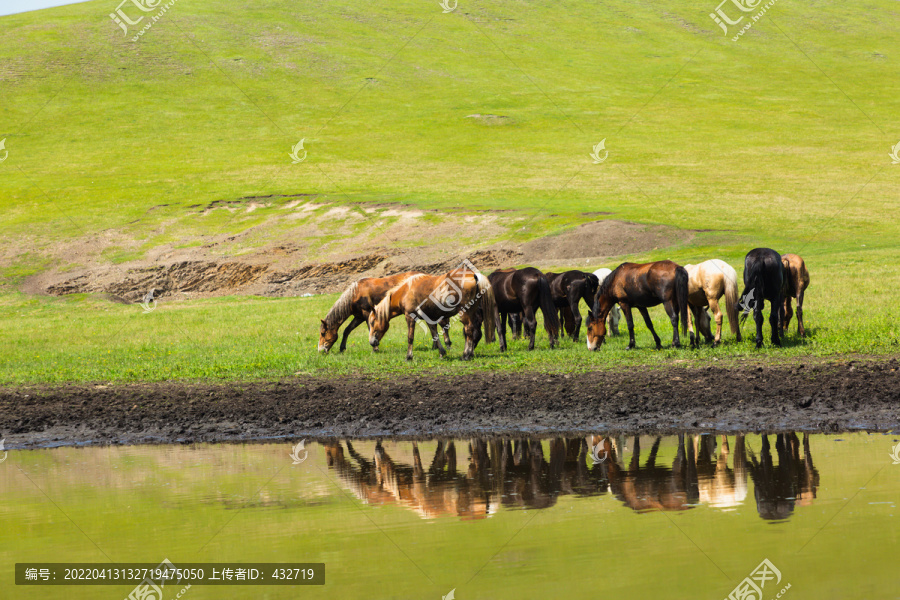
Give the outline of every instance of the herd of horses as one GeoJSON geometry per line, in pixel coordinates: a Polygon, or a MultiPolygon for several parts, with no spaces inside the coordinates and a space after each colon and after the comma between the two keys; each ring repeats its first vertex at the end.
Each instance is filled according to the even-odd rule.
{"type": "Polygon", "coordinates": [[[379,278],[363,278],[348,287],[321,321],[318,351],[328,352],[338,340],[340,327],[352,316],[342,335],[339,350],[345,351],[349,334],[361,324],[367,323],[371,348],[377,351],[392,319],[404,315],[407,324],[408,360],[412,359],[416,325],[426,326],[442,359],[451,343],[449,335],[450,317],[459,316],[465,339],[463,359],[470,360],[482,336],[488,344],[498,339],[500,351],[505,351],[507,322],[515,339],[525,334],[531,351],[535,348],[536,314],[540,311],[551,349],[558,345],[561,332],[578,342],[582,323],[586,324],[587,349],[596,351],[603,344],[608,332],[617,337],[620,318],[624,313],[629,335],[628,349],[636,348],[632,309],[637,309],[654,338],[657,350],[663,348],[647,309],[662,304],[673,328],[673,347],[681,347],[681,336],[689,335],[691,347],[700,346],[702,337],[715,347],[722,339],[723,312],[719,303],[723,296],[732,334],[740,343],[739,309],[742,323],[752,309],[756,326],[756,348],[763,347],[764,301],[770,301],[771,342],[779,346],[794,313],[791,302],[795,300],[799,335],[804,338],[803,301],[810,279],[804,260],[796,254],[781,254],[769,248],[755,248],[746,255],[743,274],[744,290],[739,296],[736,270],[718,258],[682,266],[668,260],[640,264],[625,262],[613,270],[601,269],[591,273],[574,270],[559,273],[543,272],[533,267],[497,270],[485,277],[468,262],[442,275],[407,272],[379,278]],[[579,307],[583,300],[588,310],[584,321],[579,307]],[[711,325],[713,318],[717,327],[713,335],[711,325]]]}

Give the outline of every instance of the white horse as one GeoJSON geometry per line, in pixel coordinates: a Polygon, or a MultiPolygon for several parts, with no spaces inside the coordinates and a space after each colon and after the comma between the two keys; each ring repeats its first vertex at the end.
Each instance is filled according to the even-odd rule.
{"type": "MultiPolygon", "coordinates": [[[[608,320],[609,328],[613,336],[619,336],[619,331],[618,327],[621,316],[620,308],[615,304],[609,313],[608,320]]],[[[612,270],[607,268],[600,268],[593,273],[598,279],[601,286],[608,275],[611,275],[612,270]]]]}
{"type": "Polygon", "coordinates": [[[724,295],[726,300],[726,310],[732,333],[736,336],[737,341],[742,341],[738,321],[738,297],[737,274],[731,266],[718,259],[711,259],[697,265],[683,265],[689,276],[689,318],[688,325],[692,346],[699,343],[699,336],[694,336],[694,321],[697,321],[697,330],[716,345],[721,341],[723,316],[718,300],[724,295]],[[713,338],[710,329],[710,315],[706,310],[707,306],[713,311],[716,325],[716,332],[713,338]]]}

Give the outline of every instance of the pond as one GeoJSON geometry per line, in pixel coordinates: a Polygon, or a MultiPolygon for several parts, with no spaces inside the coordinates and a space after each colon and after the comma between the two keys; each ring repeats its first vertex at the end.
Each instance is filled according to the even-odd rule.
{"type": "Polygon", "coordinates": [[[640,598],[900,598],[898,502],[900,493],[900,463],[896,436],[880,433],[640,436],[448,440],[293,440],[268,443],[66,447],[10,451],[0,466],[0,598],[126,598],[134,586],[15,586],[14,563],[66,562],[221,563],[325,563],[324,586],[167,587],[163,598],[383,598],[543,598],[617,596],[640,598]]]}

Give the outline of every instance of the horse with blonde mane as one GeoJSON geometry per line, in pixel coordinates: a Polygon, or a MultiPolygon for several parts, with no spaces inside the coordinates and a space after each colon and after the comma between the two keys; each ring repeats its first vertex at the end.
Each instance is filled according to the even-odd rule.
{"type": "Polygon", "coordinates": [[[688,330],[690,337],[691,346],[699,346],[700,340],[699,335],[695,336],[693,323],[696,319],[698,332],[703,334],[707,342],[712,342],[714,347],[721,342],[723,315],[718,301],[724,294],[729,325],[738,342],[742,340],[738,320],[738,306],[739,294],[736,271],[724,261],[717,259],[712,259],[696,265],[691,264],[683,266],[688,273],[688,299],[690,311],[688,315],[688,330]],[[711,322],[707,307],[712,310],[716,325],[716,334],[712,335],[710,326],[711,322]]]}
{"type": "Polygon", "coordinates": [[[787,276],[786,280],[783,317],[783,332],[787,332],[790,321],[794,313],[791,304],[793,298],[797,300],[797,309],[798,333],[801,337],[805,337],[805,328],[803,318],[803,304],[805,292],[810,282],[810,276],[804,261],[801,257],[795,254],[783,254],[781,258],[787,276]]]}
{"type": "MultiPolygon", "coordinates": [[[[321,320],[318,350],[327,353],[337,340],[340,326],[352,315],[354,320],[345,328],[339,350],[341,352],[345,351],[349,334],[361,324],[367,322],[369,315],[390,289],[401,283],[419,272],[406,272],[379,278],[363,278],[351,284],[342,294],[330,309],[325,318],[321,320]]],[[[447,329],[445,326],[444,335],[447,346],[451,345],[447,329]]]]}
{"type": "Polygon", "coordinates": [[[498,314],[494,294],[488,279],[476,271],[463,266],[438,276],[420,274],[412,276],[387,292],[369,316],[370,344],[376,349],[389,327],[390,320],[402,314],[406,317],[408,332],[408,343],[407,360],[412,360],[416,321],[424,321],[430,328],[442,358],[447,355],[433,327],[442,322],[449,323],[449,318],[458,314],[463,325],[466,344],[462,359],[469,360],[473,357],[475,348],[482,337],[481,326],[484,322],[484,336],[487,343],[494,342],[498,314]]]}

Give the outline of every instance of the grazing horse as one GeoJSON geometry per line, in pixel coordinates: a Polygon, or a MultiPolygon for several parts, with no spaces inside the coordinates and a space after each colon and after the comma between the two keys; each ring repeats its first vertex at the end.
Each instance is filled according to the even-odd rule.
{"type": "Polygon", "coordinates": [[[435,325],[443,321],[448,323],[451,316],[458,314],[464,326],[465,346],[463,359],[468,360],[473,357],[475,348],[482,337],[481,326],[483,320],[485,327],[484,337],[488,343],[494,341],[497,313],[493,290],[487,278],[467,268],[457,268],[441,276],[415,275],[388,291],[369,316],[370,344],[376,349],[387,331],[391,319],[402,314],[406,316],[408,331],[408,345],[407,360],[412,360],[412,354],[416,321],[423,320],[428,324],[443,359],[446,353],[435,332],[435,325]]]}
{"type": "Polygon", "coordinates": [[[590,312],[593,299],[599,286],[599,280],[595,275],[577,270],[571,270],[560,274],[552,273],[546,273],[555,306],[559,309],[560,321],[564,323],[566,332],[577,343],[582,320],[579,308],[580,302],[583,298],[590,312]]]}
{"type": "Polygon", "coordinates": [[[756,347],[761,348],[763,344],[762,326],[764,318],[762,313],[765,299],[770,301],[771,309],[769,320],[771,327],[771,338],[773,345],[782,346],[779,334],[781,327],[786,270],[779,253],[769,248],[757,248],[750,251],[745,258],[745,267],[743,277],[745,288],[741,296],[744,310],[741,320],[742,324],[752,308],[756,325],[756,347]]]}
{"type": "Polygon", "coordinates": [[[732,332],[736,337],[737,341],[741,341],[737,310],[738,294],[737,274],[733,268],[722,260],[712,259],[696,265],[684,265],[689,277],[688,299],[690,308],[688,327],[692,346],[699,345],[699,336],[694,336],[693,321],[697,321],[698,332],[703,334],[708,342],[712,341],[715,347],[721,340],[723,315],[719,305],[719,298],[725,296],[729,324],[732,332]],[[710,329],[710,317],[706,310],[708,306],[713,312],[716,324],[716,332],[713,338],[710,329]]]}
{"type": "Polygon", "coordinates": [[[783,331],[787,332],[789,323],[794,313],[791,304],[792,297],[797,300],[797,309],[798,333],[801,337],[805,337],[805,331],[802,308],[805,291],[809,285],[810,279],[805,263],[801,257],[795,254],[784,254],[781,258],[786,271],[787,279],[784,301],[783,331]]]}
{"type": "Polygon", "coordinates": [[[549,335],[551,349],[556,347],[560,324],[547,277],[536,268],[528,267],[520,270],[510,269],[494,271],[489,277],[494,293],[500,317],[498,329],[501,350],[506,348],[505,332],[507,315],[511,313],[523,313],[525,332],[529,337],[529,351],[534,349],[536,328],[537,324],[535,314],[539,308],[542,312],[545,329],[549,335]]]}
{"type": "MultiPolygon", "coordinates": [[[[319,352],[328,352],[337,340],[339,327],[352,315],[353,319],[344,331],[339,351],[345,351],[349,334],[362,323],[366,322],[370,314],[388,291],[408,278],[419,273],[415,272],[407,272],[380,278],[363,278],[351,284],[338,299],[321,322],[318,348],[319,352]]],[[[447,329],[444,327],[444,336],[447,346],[451,345],[447,329]]]]}
{"type": "MultiPolygon", "coordinates": [[[[619,324],[621,317],[621,312],[617,304],[615,305],[610,312],[608,319],[609,328],[613,336],[619,336],[619,324]]],[[[612,270],[605,268],[600,268],[593,273],[598,279],[601,284],[612,272],[612,270]]]]}
{"type": "Polygon", "coordinates": [[[655,331],[647,309],[662,303],[673,325],[673,347],[680,347],[679,320],[682,334],[686,336],[688,305],[688,275],[684,268],[671,261],[665,260],[646,264],[624,263],[618,267],[601,283],[594,300],[593,312],[588,314],[587,345],[589,350],[597,350],[604,340],[606,333],[605,319],[612,308],[617,302],[624,311],[629,331],[629,350],[635,348],[634,324],[631,308],[637,307],[654,338],[657,349],[662,349],[661,341],[655,331]]]}

